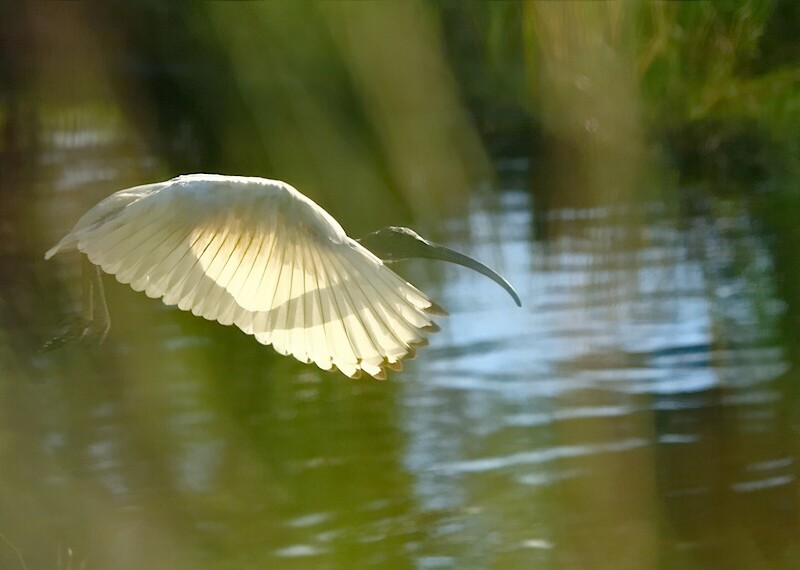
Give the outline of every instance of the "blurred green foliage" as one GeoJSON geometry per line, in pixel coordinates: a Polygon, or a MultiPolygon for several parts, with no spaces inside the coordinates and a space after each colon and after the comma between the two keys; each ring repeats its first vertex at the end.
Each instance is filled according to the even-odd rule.
{"type": "MultiPolygon", "coordinates": [[[[596,100],[615,97],[614,82],[628,80],[638,108],[628,110],[644,127],[644,139],[677,156],[725,152],[727,140],[761,136],[755,143],[774,161],[774,146],[797,151],[800,138],[800,72],[796,32],[800,17],[794,1],[756,0],[737,2],[421,2],[376,7],[353,3],[288,3],[171,5],[149,0],[60,9],[3,5],[5,48],[0,73],[5,88],[0,103],[0,115],[6,125],[14,94],[26,93],[25,102],[62,103],[86,95],[117,100],[155,153],[168,159],[174,170],[233,170],[243,173],[274,171],[326,202],[326,186],[347,187],[370,206],[426,217],[413,204],[421,194],[439,196],[434,215],[453,194],[490,174],[476,137],[494,154],[543,146],[566,118],[548,103],[547,93],[560,79],[585,92],[581,68],[558,70],[575,76],[554,77],[552,64],[581,41],[591,48],[597,69],[614,80],[597,86],[596,100]],[[618,78],[598,58],[624,63],[626,78],[618,78]],[[64,16],[56,30],[42,24],[56,15],[64,16]],[[414,129],[437,122],[422,140],[414,129]],[[363,186],[384,191],[361,192],[363,186]]],[[[797,173],[797,152],[782,152],[780,165],[797,173]]]]}
{"type": "Polygon", "coordinates": [[[505,2],[443,3],[442,17],[452,65],[479,120],[507,133],[529,122],[536,126],[548,122],[541,100],[544,61],[557,44],[553,35],[544,38],[542,20],[562,19],[557,38],[587,35],[596,23],[602,27],[603,39],[595,43],[595,48],[613,50],[630,61],[642,109],[643,121],[653,142],[669,142],[666,152],[713,152],[728,137],[742,136],[754,126],[768,148],[783,148],[779,158],[796,174],[800,135],[800,63],[796,28],[800,23],[800,11],[793,1],[754,0],[739,2],[717,2],[527,3],[505,2]]]}

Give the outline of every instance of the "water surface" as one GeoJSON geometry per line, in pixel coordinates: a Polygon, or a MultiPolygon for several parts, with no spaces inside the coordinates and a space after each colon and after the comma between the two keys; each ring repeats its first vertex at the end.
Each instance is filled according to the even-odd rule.
{"type": "MultiPolygon", "coordinates": [[[[463,216],[449,218],[434,230],[445,244],[493,265],[515,285],[524,303],[520,310],[496,284],[462,268],[412,261],[396,268],[451,312],[419,357],[387,381],[351,380],[279,356],[236,330],[196,319],[106,280],[114,329],[102,346],[74,344],[43,354],[35,349],[63,314],[77,309],[70,292],[79,285],[75,258],[44,264],[37,256],[19,258],[6,285],[6,322],[0,352],[2,491],[0,559],[4,568],[22,567],[15,549],[30,568],[501,568],[790,567],[797,554],[797,380],[781,323],[788,307],[778,292],[774,255],[747,200],[704,194],[690,216],[664,201],[538,210],[529,185],[531,162],[517,158],[497,161],[499,193],[472,199],[463,216]]],[[[40,161],[52,198],[37,204],[42,244],[55,240],[87,205],[86,191],[102,197],[133,178],[159,179],[159,161],[126,151],[98,157],[96,149],[125,144],[118,133],[85,131],[75,138],[54,130],[40,161]]]]}

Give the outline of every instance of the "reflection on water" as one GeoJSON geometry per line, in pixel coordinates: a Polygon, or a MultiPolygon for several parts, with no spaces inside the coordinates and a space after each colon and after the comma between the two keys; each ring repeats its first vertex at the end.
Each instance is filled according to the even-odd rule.
{"type": "MultiPolygon", "coordinates": [[[[461,268],[412,263],[400,268],[452,313],[421,357],[387,382],[351,381],[275,355],[239,333],[180,313],[108,281],[113,323],[112,337],[101,347],[71,346],[45,355],[19,349],[37,334],[19,323],[6,329],[3,341],[0,530],[34,568],[228,568],[297,567],[540,568],[759,567],[797,558],[797,407],[788,388],[796,380],[778,328],[786,307],[775,291],[772,257],[746,205],[734,199],[705,199],[688,218],[666,203],[539,212],[525,187],[529,166],[525,161],[498,162],[503,188],[496,204],[473,203],[468,216],[445,223],[445,243],[496,266],[516,287],[524,303],[519,310],[493,282],[461,268]],[[545,225],[549,239],[536,239],[545,225]]],[[[94,200],[129,184],[165,178],[158,162],[117,133],[89,130],[72,137],[53,128],[40,155],[53,200],[40,204],[42,243],[48,245],[94,200]],[[118,144],[125,153],[96,153],[118,144]]],[[[43,266],[29,259],[49,288],[76,281],[79,271],[68,260],[43,266]]],[[[18,565],[12,550],[0,548],[2,568],[18,565]]]]}
{"type": "MultiPolygon", "coordinates": [[[[630,546],[661,525],[668,527],[668,560],[692,559],[736,567],[742,540],[752,549],[785,546],[786,524],[795,529],[797,510],[796,449],[785,390],[791,367],[779,342],[778,321],[785,306],[774,294],[771,257],[748,215],[739,205],[721,200],[706,207],[730,213],[724,216],[696,216],[687,223],[671,215],[665,203],[643,206],[644,227],[630,228],[614,223],[627,217],[612,209],[576,209],[548,212],[546,223],[558,222],[559,236],[545,243],[529,242],[534,232],[529,194],[508,189],[497,212],[479,211],[452,229],[452,245],[468,249],[467,229],[478,244],[469,253],[485,258],[495,251],[526,302],[524,315],[496,304],[489,286],[467,274],[449,275],[441,300],[445,306],[457,308],[443,333],[432,343],[432,356],[417,363],[420,381],[404,383],[405,425],[410,437],[405,465],[415,476],[415,493],[422,508],[460,512],[460,527],[445,517],[440,531],[454,542],[476,545],[503,552],[500,560],[550,562],[553,567],[598,567],[594,557],[602,552],[611,567],[649,565],[656,551],[630,553],[630,546]],[[609,542],[587,546],[574,542],[580,537],[609,542]]],[[[448,553],[453,567],[471,557],[458,547],[448,553]]],[[[436,532],[430,542],[440,548],[442,540],[436,532]]]]}

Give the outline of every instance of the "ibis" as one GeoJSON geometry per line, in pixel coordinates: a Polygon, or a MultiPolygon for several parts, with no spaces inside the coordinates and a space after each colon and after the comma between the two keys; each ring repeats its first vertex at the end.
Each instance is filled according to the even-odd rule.
{"type": "Polygon", "coordinates": [[[390,226],[356,240],[349,238],[338,222],[321,207],[286,182],[255,177],[195,174],[122,190],[107,197],[82,216],[71,231],[44,255],[47,260],[63,250],[78,249],[95,267],[94,291],[89,291],[85,302],[98,305],[93,318],[108,318],[97,268],[148,296],[224,325],[234,325],[264,345],[272,345],[278,353],[356,378],[364,372],[376,378],[385,378],[387,369],[402,370],[402,359],[414,356],[417,347],[427,345],[426,334],[439,329],[431,317],[447,313],[427,296],[388,267],[387,263],[409,258],[439,259],[471,268],[497,282],[521,306],[519,296],[504,278],[472,258],[422,238],[410,229],[390,226]]]}

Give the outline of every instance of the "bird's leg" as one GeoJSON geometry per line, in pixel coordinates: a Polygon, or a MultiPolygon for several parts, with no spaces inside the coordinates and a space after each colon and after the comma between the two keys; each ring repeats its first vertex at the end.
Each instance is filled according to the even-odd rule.
{"type": "Polygon", "coordinates": [[[59,347],[66,343],[77,340],[83,343],[103,343],[110,329],[110,318],[99,268],[84,258],[82,262],[82,305],[80,313],[69,318],[63,323],[61,332],[42,346],[42,351],[48,351],[59,347]]]}
{"type": "Polygon", "coordinates": [[[110,329],[110,318],[100,271],[100,268],[84,258],[82,268],[84,286],[83,291],[84,296],[83,315],[85,326],[80,336],[82,341],[95,341],[100,343],[104,341],[110,329]]]}

